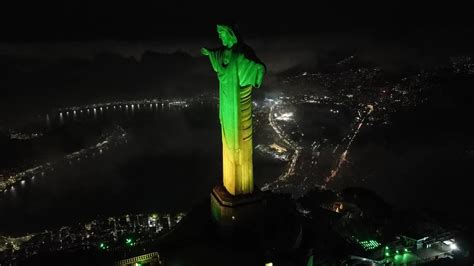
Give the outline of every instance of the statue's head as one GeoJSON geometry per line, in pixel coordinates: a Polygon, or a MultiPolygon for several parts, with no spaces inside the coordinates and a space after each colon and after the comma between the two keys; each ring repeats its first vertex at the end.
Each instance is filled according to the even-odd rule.
{"type": "Polygon", "coordinates": [[[235,44],[238,42],[236,35],[232,29],[231,27],[223,25],[217,25],[217,31],[219,35],[219,37],[222,41],[223,46],[230,48],[235,44]]]}

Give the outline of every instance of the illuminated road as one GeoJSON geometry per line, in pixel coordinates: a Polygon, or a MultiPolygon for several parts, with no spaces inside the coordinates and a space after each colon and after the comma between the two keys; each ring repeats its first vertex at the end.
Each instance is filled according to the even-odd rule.
{"type": "MultiPolygon", "coordinates": [[[[274,138],[277,145],[284,146],[291,155],[284,171],[278,176],[271,181],[266,183],[262,186],[262,190],[270,190],[274,192],[290,192],[295,196],[302,195],[308,190],[318,186],[326,188],[338,175],[348,159],[351,147],[358,135],[361,129],[366,123],[367,118],[371,115],[374,109],[373,105],[368,104],[355,113],[359,114],[353,119],[354,128],[348,132],[346,136],[340,140],[335,140],[335,148],[330,148],[332,144],[328,143],[327,140],[319,138],[313,140],[307,146],[304,141],[296,141],[291,138],[288,129],[292,128],[288,123],[294,123],[300,132],[298,121],[293,119],[293,113],[286,110],[304,104],[329,105],[338,106],[342,104],[329,97],[307,99],[303,98],[287,97],[281,97],[278,99],[268,99],[269,104],[263,105],[268,111],[267,117],[268,123],[272,130],[275,134],[274,138]],[[324,168],[329,164],[334,166],[329,169],[324,168]],[[323,166],[318,160],[325,159],[323,166]],[[331,151],[328,155],[328,147],[331,151]],[[327,158],[332,158],[328,162],[327,158]]],[[[332,108],[329,111],[335,115],[339,114],[340,110],[332,108]]],[[[304,136],[302,132],[297,133],[304,136]]]]}
{"type": "MultiPolygon", "coordinates": [[[[367,105],[367,111],[364,116],[359,110],[359,114],[358,119],[360,119],[360,121],[350,137],[350,139],[345,149],[341,154],[338,160],[337,165],[334,169],[331,170],[331,174],[325,178],[324,182],[323,187],[326,187],[328,184],[330,182],[337,176],[343,165],[347,160],[347,156],[349,152],[349,150],[354,140],[358,135],[367,117],[372,113],[373,109],[374,109],[372,105],[367,105]],[[363,116],[362,118],[360,117],[363,116]]],[[[337,148],[333,151],[336,152],[337,148]]]]}
{"type": "Polygon", "coordinates": [[[269,109],[268,118],[268,122],[277,135],[280,141],[282,141],[285,145],[291,149],[293,153],[287,168],[284,172],[273,181],[264,185],[261,190],[266,190],[270,189],[273,190],[283,185],[288,181],[289,177],[295,174],[295,169],[303,147],[300,146],[294,141],[278,126],[277,122],[275,122],[275,118],[277,115],[274,108],[282,102],[279,100],[273,102],[269,109]]]}

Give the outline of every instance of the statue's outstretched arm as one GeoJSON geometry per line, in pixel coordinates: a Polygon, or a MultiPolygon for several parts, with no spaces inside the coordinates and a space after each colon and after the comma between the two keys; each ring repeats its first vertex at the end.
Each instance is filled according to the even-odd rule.
{"type": "Polygon", "coordinates": [[[205,56],[209,56],[210,54],[210,52],[208,48],[203,47],[202,49],[201,47],[201,54],[205,56]]]}
{"type": "Polygon", "coordinates": [[[222,59],[222,53],[220,49],[214,49],[202,48],[201,50],[201,54],[209,57],[211,64],[215,72],[220,73],[222,70],[223,72],[222,59]]]}

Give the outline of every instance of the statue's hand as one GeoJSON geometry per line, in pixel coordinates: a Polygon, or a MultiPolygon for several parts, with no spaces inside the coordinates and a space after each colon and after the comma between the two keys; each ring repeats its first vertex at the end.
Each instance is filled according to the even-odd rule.
{"type": "Polygon", "coordinates": [[[209,56],[210,53],[208,49],[206,48],[201,48],[201,54],[205,56],[209,56]]]}

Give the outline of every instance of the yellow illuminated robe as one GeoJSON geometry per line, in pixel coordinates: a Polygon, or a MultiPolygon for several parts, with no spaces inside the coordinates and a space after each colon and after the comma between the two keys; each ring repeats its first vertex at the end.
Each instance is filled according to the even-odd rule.
{"type": "Polygon", "coordinates": [[[223,152],[223,182],[224,186],[230,194],[235,195],[252,193],[254,188],[252,155],[253,151],[252,140],[252,102],[251,95],[253,86],[259,88],[262,82],[265,70],[264,66],[257,60],[250,60],[239,46],[235,46],[230,49],[226,48],[210,51],[209,57],[213,68],[217,73],[219,81],[219,116],[221,125],[223,152]]]}

